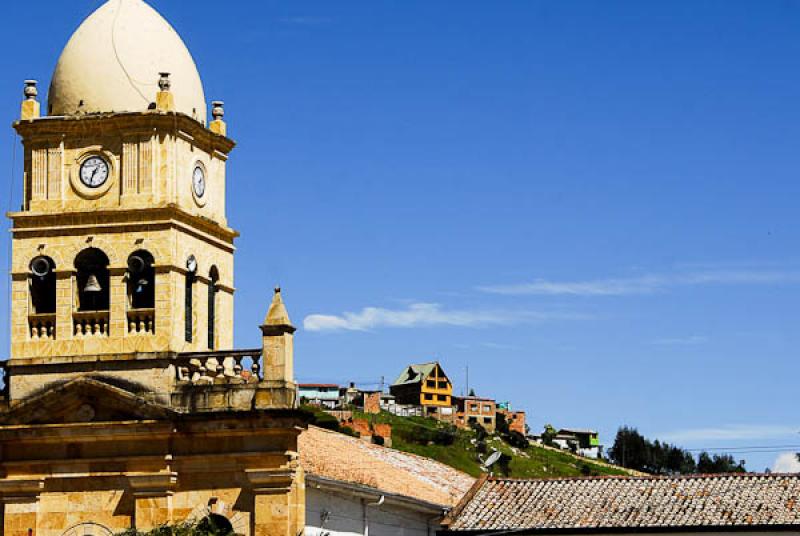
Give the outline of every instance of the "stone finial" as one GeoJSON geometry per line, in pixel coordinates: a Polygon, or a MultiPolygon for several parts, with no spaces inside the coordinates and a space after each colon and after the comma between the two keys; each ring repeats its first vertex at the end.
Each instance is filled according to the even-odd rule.
{"type": "Polygon", "coordinates": [[[224,101],[212,101],[212,117],[216,120],[222,120],[225,114],[224,109],[224,101]]]}
{"type": "Polygon", "coordinates": [[[156,100],[156,109],[159,111],[166,112],[175,111],[175,102],[173,93],[171,91],[171,86],[170,73],[162,72],[158,83],[160,90],[157,95],[156,100]]]}
{"type": "Polygon", "coordinates": [[[41,115],[41,111],[40,104],[37,99],[38,93],[37,80],[25,80],[24,95],[25,99],[22,104],[21,111],[21,120],[30,120],[39,118],[41,115]]]}
{"type": "Polygon", "coordinates": [[[171,87],[170,73],[166,72],[159,73],[160,77],[158,84],[161,91],[164,92],[170,91],[171,87]]]}
{"type": "Polygon", "coordinates": [[[264,326],[283,327],[293,327],[286,308],[283,302],[280,287],[276,287],[272,303],[267,314],[264,322],[264,326]]]}
{"type": "Polygon", "coordinates": [[[214,133],[225,136],[227,135],[227,127],[224,118],[225,113],[224,108],[224,101],[212,101],[212,114],[213,120],[210,124],[209,127],[214,133]]]}
{"type": "Polygon", "coordinates": [[[31,100],[35,100],[38,95],[38,81],[34,80],[26,80],[25,82],[24,95],[26,99],[31,100]]]}

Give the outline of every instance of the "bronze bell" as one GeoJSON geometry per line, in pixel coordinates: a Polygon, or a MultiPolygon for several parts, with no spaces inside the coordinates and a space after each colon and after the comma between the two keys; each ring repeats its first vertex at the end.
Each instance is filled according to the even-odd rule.
{"type": "Polygon", "coordinates": [[[89,276],[83,292],[87,293],[98,293],[102,291],[102,288],[96,276],[93,274],[89,276]]]}

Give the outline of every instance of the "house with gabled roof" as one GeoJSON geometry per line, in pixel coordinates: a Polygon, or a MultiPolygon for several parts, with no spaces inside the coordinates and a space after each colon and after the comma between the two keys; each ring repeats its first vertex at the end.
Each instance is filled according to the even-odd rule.
{"type": "Polygon", "coordinates": [[[391,394],[395,396],[396,404],[422,405],[425,415],[444,417],[452,417],[453,413],[452,390],[452,383],[438,362],[409,365],[398,377],[390,387],[391,394]]]}

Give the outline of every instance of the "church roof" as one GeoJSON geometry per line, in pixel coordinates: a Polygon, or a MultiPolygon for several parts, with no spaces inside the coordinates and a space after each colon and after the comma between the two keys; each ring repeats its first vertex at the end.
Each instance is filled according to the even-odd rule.
{"type": "Polygon", "coordinates": [[[142,0],[109,0],[82,23],[63,50],[52,77],[49,95],[48,115],[70,115],[88,113],[131,112],[145,111],[155,101],[161,72],[170,73],[176,110],[205,123],[206,119],[206,101],[202,82],[193,58],[180,36],[162,16],[142,0]]]}

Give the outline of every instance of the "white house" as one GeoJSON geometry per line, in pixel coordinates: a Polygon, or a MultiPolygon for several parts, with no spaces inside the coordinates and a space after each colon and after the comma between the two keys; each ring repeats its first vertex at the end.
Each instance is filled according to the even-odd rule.
{"type": "Polygon", "coordinates": [[[475,480],[471,477],[436,461],[364,442],[358,439],[312,426],[299,437],[300,462],[306,473],[306,536],[431,536],[441,529],[441,521],[471,487],[475,480]]]}

